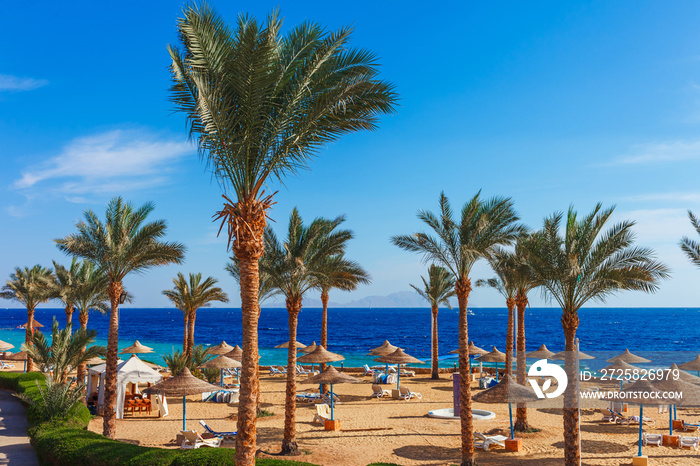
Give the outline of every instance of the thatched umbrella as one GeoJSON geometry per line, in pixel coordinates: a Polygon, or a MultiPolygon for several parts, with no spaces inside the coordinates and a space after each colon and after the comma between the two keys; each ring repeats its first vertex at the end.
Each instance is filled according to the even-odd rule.
{"type": "Polygon", "coordinates": [[[696,385],[700,385],[700,377],[691,374],[683,370],[681,370],[679,366],[674,363],[670,367],[671,371],[678,370],[679,372],[679,377],[682,381],[696,385]]]}
{"type": "Polygon", "coordinates": [[[148,393],[154,393],[166,396],[182,396],[183,402],[183,431],[186,430],[186,395],[200,394],[206,392],[211,392],[219,390],[219,387],[208,383],[192,375],[189,369],[186,366],[178,375],[171,377],[148,388],[144,391],[148,393]]]}
{"type": "Polygon", "coordinates": [[[359,379],[338,371],[332,366],[328,366],[323,372],[314,376],[310,377],[301,383],[323,385],[330,384],[330,398],[331,420],[334,420],[333,384],[346,383],[361,383],[359,379]]]}
{"type": "Polygon", "coordinates": [[[241,362],[227,357],[223,355],[220,355],[212,359],[199,366],[201,368],[212,368],[220,370],[220,383],[223,388],[223,369],[237,368],[241,368],[242,366],[241,362]]]}
{"type": "MultiPolygon", "coordinates": [[[[289,348],[290,342],[288,341],[275,346],[274,348],[278,349],[289,348]]],[[[306,347],[306,345],[297,341],[295,341],[295,348],[298,352],[301,349],[306,347]]]]}
{"type": "Polygon", "coordinates": [[[6,351],[15,347],[11,344],[7,342],[0,340],[0,351],[6,351]]]}
{"type": "MultiPolygon", "coordinates": [[[[550,359],[555,360],[565,360],[567,351],[562,351],[553,355],[550,359]]],[[[578,353],[578,359],[581,360],[588,360],[595,359],[595,357],[584,353],[580,351],[578,353]]]]}
{"type": "MultiPolygon", "coordinates": [[[[647,380],[640,380],[629,385],[622,390],[624,392],[633,392],[652,393],[660,391],[647,380]]],[[[639,423],[638,456],[642,457],[642,442],[644,418],[643,417],[643,409],[644,399],[639,399],[636,401],[633,399],[628,401],[628,403],[639,404],[640,408],[639,419],[639,423]]]]}
{"type": "Polygon", "coordinates": [[[299,357],[298,360],[299,362],[316,364],[325,363],[344,360],[345,359],[342,355],[330,352],[326,350],[319,344],[314,351],[308,354],[299,357]]]}
{"type": "MultiPolygon", "coordinates": [[[[313,340],[312,344],[305,347],[299,350],[299,352],[304,354],[308,354],[314,351],[317,347],[315,340],[314,342],[313,340]]],[[[314,368],[312,363],[311,368],[312,372],[314,368]]]]}
{"type": "Polygon", "coordinates": [[[473,401],[484,403],[508,403],[509,409],[511,438],[514,438],[514,431],[512,415],[512,403],[526,403],[540,400],[533,390],[528,387],[518,384],[510,375],[506,375],[498,384],[472,396],[473,401]]]}
{"type": "Polygon", "coordinates": [[[141,344],[137,339],[133,345],[123,349],[119,354],[126,354],[130,353],[133,354],[152,353],[154,349],[141,344]]]}
{"type": "Polygon", "coordinates": [[[695,359],[692,360],[685,363],[679,364],[678,366],[680,369],[696,371],[696,372],[700,372],[700,354],[698,354],[695,359]]]}
{"type": "MultiPolygon", "coordinates": [[[[35,319],[34,318],[32,329],[34,330],[41,327],[45,327],[35,319]]],[[[26,329],[29,322],[27,322],[19,326],[20,329],[26,329]]]]}
{"type": "Polygon", "coordinates": [[[620,359],[618,359],[611,364],[599,370],[606,375],[610,375],[611,381],[617,371],[621,375],[618,377],[620,381],[620,389],[622,389],[624,380],[629,380],[632,376],[634,370],[639,371],[640,369],[620,359]],[[623,376],[628,373],[630,375],[625,379],[623,376]]]}
{"type": "MultiPolygon", "coordinates": [[[[656,380],[650,383],[659,391],[663,392],[680,393],[683,397],[674,401],[669,400],[669,406],[673,405],[688,406],[696,406],[700,405],[700,387],[691,383],[682,380],[679,373],[679,378],[675,380],[673,370],[669,373],[664,370],[664,376],[660,379],[656,380]]],[[[673,413],[674,409],[669,409],[669,431],[671,436],[673,433],[673,413]]]]}
{"type": "Polygon", "coordinates": [[[20,351],[9,355],[4,358],[5,360],[22,361],[24,362],[24,372],[26,372],[27,362],[28,357],[26,351],[20,351]]]}
{"type": "Polygon", "coordinates": [[[223,341],[218,345],[217,345],[207,348],[206,353],[210,354],[219,355],[223,355],[233,350],[233,347],[229,345],[224,341],[223,341]]]}
{"type": "Polygon", "coordinates": [[[224,355],[228,358],[234,359],[241,362],[243,354],[241,346],[235,345],[232,350],[224,355]]]}
{"type": "Polygon", "coordinates": [[[486,362],[490,362],[495,363],[496,371],[496,380],[498,380],[498,362],[506,362],[506,357],[505,353],[500,352],[495,346],[492,346],[492,351],[482,355],[476,358],[475,360],[481,362],[479,363],[486,362]]]}
{"type": "Polygon", "coordinates": [[[106,361],[99,357],[93,357],[85,361],[85,364],[88,365],[96,365],[104,363],[106,361]]]}
{"type": "MultiPolygon", "coordinates": [[[[389,364],[424,364],[424,362],[416,358],[405,353],[402,349],[399,348],[393,352],[393,353],[376,358],[375,361],[379,362],[383,362],[389,364]]],[[[400,377],[400,370],[397,370],[397,390],[399,389],[400,377]]]]}
{"type": "Polygon", "coordinates": [[[368,354],[374,356],[382,356],[393,353],[398,347],[393,345],[387,340],[385,340],[382,345],[371,350],[368,354]]]}
{"type": "Polygon", "coordinates": [[[547,349],[546,344],[542,344],[537,350],[527,353],[526,354],[526,358],[539,359],[550,359],[556,354],[547,349]]]}
{"type": "Polygon", "coordinates": [[[634,354],[627,349],[625,351],[618,355],[607,360],[607,362],[613,363],[619,360],[632,364],[647,363],[651,362],[650,360],[634,354]]]}
{"type": "MultiPolygon", "coordinates": [[[[468,348],[468,355],[471,356],[477,356],[482,355],[487,353],[489,352],[477,346],[472,342],[474,341],[469,341],[468,348]]],[[[449,352],[448,354],[459,354],[459,349],[455,349],[455,350],[449,352]]]]}

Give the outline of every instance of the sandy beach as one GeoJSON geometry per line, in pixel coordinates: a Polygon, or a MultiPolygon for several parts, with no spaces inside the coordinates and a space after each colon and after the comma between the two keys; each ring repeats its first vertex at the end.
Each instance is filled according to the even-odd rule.
{"type": "MultiPolygon", "coordinates": [[[[403,465],[442,465],[460,463],[460,430],[458,421],[433,419],[427,416],[428,411],[452,406],[452,381],[445,375],[438,381],[430,380],[428,375],[419,374],[415,377],[402,379],[402,384],[423,395],[421,400],[403,401],[371,398],[371,377],[362,377],[364,383],[333,386],[341,401],[334,414],[342,422],[342,430],[337,432],[325,431],[321,424],[312,423],[316,407],[310,403],[298,403],[297,408],[297,441],[302,454],[294,459],[321,465],[364,466],[373,462],[388,462],[403,465]]],[[[477,449],[477,459],[480,465],[529,465],[546,466],[563,464],[563,448],[562,419],[557,408],[530,408],[527,413],[531,426],[542,430],[535,433],[521,434],[524,449],[520,452],[510,452],[497,447],[485,452],[477,449]]],[[[637,450],[638,425],[625,426],[601,422],[601,414],[595,409],[583,409],[581,422],[583,465],[629,465],[637,450]]],[[[138,414],[117,421],[117,439],[146,446],[176,449],[175,436],[182,426],[182,400],[168,398],[170,415],[164,419],[138,414]]],[[[258,419],[258,447],[260,457],[274,456],[280,449],[283,431],[284,395],[285,378],[264,375],[261,379],[262,407],[275,415],[258,419]]],[[[187,428],[203,431],[198,421],[202,419],[215,429],[224,431],[235,430],[235,421],[227,419],[238,408],[221,403],[203,403],[200,396],[189,396],[187,404],[187,428]]],[[[700,453],[688,449],[648,446],[643,449],[655,465],[700,465],[700,453]]],[[[475,432],[509,435],[508,405],[475,403],[473,408],[494,411],[495,419],[474,421],[475,432]]],[[[645,427],[645,432],[668,433],[668,414],[658,414],[655,406],[646,408],[644,414],[657,421],[654,427],[645,427]]],[[[678,409],[678,417],[689,422],[698,421],[698,411],[678,409]]],[[[89,429],[101,434],[103,418],[97,417],[90,424],[89,429]]],[[[298,390],[313,389],[313,386],[298,383],[298,390]]],[[[638,414],[638,407],[629,406],[629,415],[638,414]]]]}

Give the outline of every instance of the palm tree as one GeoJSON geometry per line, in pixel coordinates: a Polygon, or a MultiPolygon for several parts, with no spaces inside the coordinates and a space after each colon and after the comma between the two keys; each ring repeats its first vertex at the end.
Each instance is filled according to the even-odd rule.
{"type": "Polygon", "coordinates": [[[270,278],[271,286],[279,291],[285,298],[285,302],[288,313],[289,331],[289,339],[285,411],[285,424],[281,455],[298,455],[298,448],[296,442],[295,418],[296,402],[296,347],[292,342],[296,341],[298,315],[302,308],[303,295],[309,290],[316,287],[320,279],[329,272],[323,267],[328,265],[327,257],[337,255],[343,252],[346,242],[353,236],[349,230],[335,230],[344,220],[343,216],[330,220],[318,218],[305,227],[296,207],[290,215],[288,231],[284,243],[280,242],[271,228],[265,230],[265,253],[260,266],[270,278]]]}
{"type": "Polygon", "coordinates": [[[63,303],[66,315],[66,325],[69,329],[72,322],[72,316],[75,309],[75,304],[74,287],[77,273],[80,267],[80,263],[77,258],[73,258],[69,269],[53,260],[54,272],[56,277],[57,285],[55,292],[55,297],[63,303]]]}
{"type": "MultiPolygon", "coordinates": [[[[34,313],[37,305],[48,301],[53,298],[55,290],[55,278],[52,272],[48,269],[37,264],[31,268],[27,267],[23,268],[16,267],[14,273],[10,275],[10,278],[3,287],[0,296],[5,299],[13,299],[18,301],[25,305],[28,319],[25,334],[25,345],[29,347],[32,343],[32,336],[34,329],[34,313]]],[[[27,372],[33,371],[33,362],[31,356],[27,360],[27,372]]]]}
{"type": "Polygon", "coordinates": [[[167,230],[166,222],[162,220],[145,223],[148,215],[154,210],[154,203],[147,203],[136,209],[129,203],[125,203],[120,196],[109,201],[106,211],[106,218],[104,224],[91,209],[84,212],[85,220],[76,223],[78,232],[59,239],[55,240],[60,250],[66,253],[92,262],[106,273],[109,281],[108,292],[111,306],[105,379],[105,412],[103,424],[103,435],[109,438],[115,438],[115,420],[116,384],[118,352],[118,306],[127,298],[122,282],[128,273],[142,273],[151,268],[172,263],[180,264],[184,255],[185,247],[179,243],[161,241],[167,230]]]}
{"type": "MultiPolygon", "coordinates": [[[[562,309],[562,323],[565,339],[566,360],[565,365],[568,380],[576,381],[575,352],[576,331],[579,323],[578,310],[590,300],[604,302],[607,297],[617,292],[627,290],[656,291],[660,280],[669,277],[669,270],[663,263],[656,261],[652,250],[647,248],[633,247],[633,221],[623,221],[603,231],[615,208],[603,209],[599,203],[590,214],[580,219],[571,206],[562,228],[563,213],[556,213],[545,219],[543,228],[529,248],[528,261],[533,273],[549,298],[554,299],[562,309]]],[[[565,464],[571,466],[580,464],[577,384],[569,383],[564,395],[564,409],[565,464]]]]}
{"type": "Polygon", "coordinates": [[[197,309],[204,307],[209,307],[213,301],[228,302],[228,295],[220,288],[214,285],[219,282],[214,277],[207,277],[203,282],[201,273],[195,274],[189,273],[189,283],[182,273],[178,273],[173,280],[174,288],[171,290],[164,290],[163,294],[174,303],[175,307],[181,310],[185,316],[185,332],[183,352],[187,360],[191,359],[194,342],[194,329],[197,309]]]}
{"type": "MultiPolygon", "coordinates": [[[[680,247],[694,265],[700,267],[700,243],[685,236],[680,240],[680,247]]],[[[691,224],[697,233],[700,235],[700,220],[689,209],[688,214],[691,224]]]]}
{"type": "Polygon", "coordinates": [[[499,248],[494,250],[493,254],[489,259],[489,263],[493,271],[496,273],[497,277],[484,280],[477,280],[476,285],[478,287],[486,286],[495,289],[505,298],[508,311],[508,317],[506,343],[506,374],[511,376],[513,364],[512,358],[513,354],[513,339],[515,298],[517,291],[515,284],[514,275],[516,266],[514,254],[499,248]]]}
{"type": "Polygon", "coordinates": [[[450,272],[442,267],[431,264],[428,271],[428,280],[421,276],[423,283],[422,288],[411,284],[415,291],[430,303],[432,316],[431,327],[431,378],[435,380],[439,380],[438,367],[438,324],[437,317],[440,304],[445,304],[450,310],[452,308],[449,298],[455,296],[455,284],[454,279],[450,272]]]}
{"type": "Polygon", "coordinates": [[[272,195],[265,195],[264,187],[270,177],[279,180],[306,167],[310,158],[344,134],[377,129],[378,115],[393,112],[397,97],[391,85],[378,79],[377,59],[371,52],[349,47],[351,27],[329,33],[315,23],[304,23],[282,35],[282,23],[276,12],[270,15],[265,23],[248,16],[241,15],[233,29],[207,5],[185,7],[177,26],[183,51],[170,46],[168,50],[172,59],[172,76],[171,99],[177,110],[186,114],[191,136],[197,139],[200,152],[226,192],[224,206],[218,217],[228,224],[229,245],[240,262],[243,333],[243,353],[235,462],[241,466],[253,466],[256,447],[257,366],[258,278],[258,261],[263,255],[267,211],[273,203],[272,195]]]}
{"type": "MultiPolygon", "coordinates": [[[[79,313],[78,313],[80,328],[87,333],[87,325],[90,311],[98,311],[103,314],[108,312],[109,308],[107,303],[109,300],[108,290],[109,282],[109,278],[104,271],[97,269],[93,263],[89,261],[82,261],[76,275],[74,290],[74,304],[79,313]]],[[[85,363],[79,363],[77,371],[77,378],[80,384],[85,380],[86,368],[85,363]]]]}
{"type": "MultiPolygon", "coordinates": [[[[44,334],[39,331],[35,332],[32,337],[32,345],[22,345],[22,349],[40,366],[42,372],[53,371],[52,380],[57,383],[66,384],[68,373],[91,358],[106,355],[106,348],[102,346],[91,346],[85,350],[88,345],[94,342],[97,332],[93,330],[78,329],[75,333],[71,333],[70,324],[61,330],[54,316],[50,344],[44,334]]],[[[79,383],[83,382],[79,378],[79,383]]]]}
{"type": "Polygon", "coordinates": [[[447,198],[442,192],[439,201],[440,210],[439,216],[427,211],[419,211],[418,216],[437,236],[422,232],[411,235],[402,235],[393,237],[392,242],[402,249],[422,254],[424,259],[441,265],[451,272],[455,280],[455,291],[459,306],[459,322],[458,327],[459,345],[461,422],[462,444],[462,466],[472,466],[474,461],[474,451],[471,407],[470,366],[468,347],[467,307],[471,286],[470,273],[474,265],[479,259],[490,257],[495,246],[511,244],[523,229],[515,223],[518,219],[510,199],[497,197],[481,200],[480,192],[464,205],[458,224],[453,218],[453,213],[447,198]]]}

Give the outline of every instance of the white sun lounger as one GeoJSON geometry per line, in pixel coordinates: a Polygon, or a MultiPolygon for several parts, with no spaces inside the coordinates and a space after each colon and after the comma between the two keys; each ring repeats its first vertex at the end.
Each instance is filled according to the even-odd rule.
{"type": "Polygon", "coordinates": [[[481,448],[486,451],[492,445],[497,445],[502,447],[506,447],[504,441],[508,438],[502,435],[488,436],[481,433],[474,432],[474,446],[477,448],[481,448]]]}
{"type": "Polygon", "coordinates": [[[643,446],[651,445],[662,446],[662,437],[664,437],[660,434],[647,433],[643,433],[642,442],[643,446]]]}
{"type": "Polygon", "coordinates": [[[385,396],[391,396],[390,390],[386,390],[381,387],[381,386],[377,384],[373,384],[372,386],[373,392],[371,396],[374,397],[381,398],[385,396]]]}
{"type": "Polygon", "coordinates": [[[422,393],[412,392],[405,386],[400,386],[399,389],[399,399],[402,399],[407,401],[413,398],[422,399],[422,393]]]}
{"type": "Polygon", "coordinates": [[[185,438],[182,443],[180,449],[196,449],[204,446],[209,447],[219,447],[224,437],[216,437],[209,439],[203,439],[200,434],[195,431],[191,430],[187,430],[185,431],[181,431],[181,433],[185,438]]]}
{"type": "Polygon", "coordinates": [[[700,447],[700,437],[680,436],[679,443],[679,447],[682,448],[686,447],[691,448],[697,451],[700,447]]]}
{"type": "Polygon", "coordinates": [[[323,423],[327,420],[330,420],[331,416],[330,411],[330,406],[326,404],[317,404],[316,407],[317,413],[316,413],[312,422],[318,422],[323,423]]]}

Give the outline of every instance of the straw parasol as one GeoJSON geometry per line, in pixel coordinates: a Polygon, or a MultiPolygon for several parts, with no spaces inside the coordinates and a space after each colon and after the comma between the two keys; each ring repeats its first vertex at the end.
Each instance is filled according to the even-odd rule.
{"type": "Polygon", "coordinates": [[[225,354],[226,357],[240,361],[242,360],[243,353],[241,348],[237,345],[233,347],[233,348],[230,352],[225,354]]]}
{"type": "Polygon", "coordinates": [[[367,355],[378,356],[382,356],[387,355],[392,353],[399,348],[391,344],[386,339],[382,345],[371,350],[367,355]]]}
{"type": "MultiPolygon", "coordinates": [[[[658,404],[651,401],[653,398],[631,398],[624,401],[633,404],[639,404],[640,408],[639,419],[639,429],[638,456],[642,456],[642,447],[643,443],[642,440],[644,420],[643,415],[643,405],[651,403],[654,404],[658,404]]],[[[633,392],[650,393],[659,392],[658,388],[653,385],[647,380],[642,379],[629,385],[622,390],[622,392],[633,392]]]]}
{"type": "Polygon", "coordinates": [[[211,354],[218,355],[222,355],[228,353],[233,350],[233,347],[229,345],[224,341],[223,341],[218,345],[207,348],[206,353],[211,354]]]}
{"type": "Polygon", "coordinates": [[[678,365],[678,368],[686,370],[699,371],[700,371],[700,354],[698,354],[695,359],[692,360],[688,362],[684,363],[678,365]]]}
{"type": "MultiPolygon", "coordinates": [[[[416,358],[405,353],[400,347],[390,354],[374,359],[378,362],[383,362],[389,364],[424,364],[424,362],[416,358]]],[[[397,390],[399,389],[400,377],[400,369],[397,373],[397,390]]]]}
{"type": "MultiPolygon", "coordinates": [[[[617,360],[600,370],[599,372],[611,372],[611,373],[619,371],[623,374],[627,371],[632,371],[636,370],[639,371],[640,369],[631,364],[626,362],[622,360],[617,360]]],[[[613,375],[615,374],[610,374],[613,375]]]]}
{"type": "Polygon", "coordinates": [[[199,366],[201,368],[211,368],[220,370],[220,383],[223,388],[223,369],[237,368],[236,369],[243,367],[240,361],[227,357],[223,355],[220,355],[212,359],[199,366]]]}
{"type": "Polygon", "coordinates": [[[308,354],[303,355],[298,358],[298,362],[318,364],[344,360],[345,359],[342,355],[330,352],[326,350],[319,344],[314,351],[308,354]]]}
{"type": "Polygon", "coordinates": [[[313,341],[312,344],[307,346],[303,348],[298,350],[300,352],[306,354],[308,354],[312,352],[316,349],[317,346],[315,341],[313,341]]]}
{"type": "Polygon", "coordinates": [[[27,355],[26,351],[20,351],[9,355],[4,358],[5,360],[26,361],[27,359],[27,355]]]}
{"type": "MultiPolygon", "coordinates": [[[[469,341],[468,348],[468,355],[471,356],[480,355],[488,353],[489,352],[485,350],[476,346],[473,342],[474,341],[469,341]]],[[[455,350],[449,352],[449,354],[459,354],[459,349],[455,349],[455,350]]]]}
{"type": "Polygon", "coordinates": [[[540,400],[533,390],[528,387],[518,384],[510,375],[506,375],[498,384],[471,397],[473,401],[484,403],[508,403],[510,420],[511,438],[514,438],[514,432],[512,416],[512,403],[526,403],[540,400]]]}
{"type": "Polygon", "coordinates": [[[490,362],[495,363],[496,371],[496,380],[498,380],[498,362],[506,362],[506,357],[505,353],[500,352],[495,346],[492,346],[492,351],[475,358],[475,361],[479,361],[481,363],[486,362],[490,362]]]}
{"type": "Polygon", "coordinates": [[[119,354],[125,354],[132,353],[130,354],[152,353],[154,349],[141,344],[137,339],[133,345],[123,349],[119,354]]]}
{"type": "Polygon", "coordinates": [[[618,355],[607,360],[607,362],[613,363],[619,360],[632,364],[647,363],[651,362],[650,360],[634,354],[627,349],[625,351],[618,355]]]}
{"type": "Polygon", "coordinates": [[[183,431],[186,430],[186,395],[200,394],[206,392],[211,392],[219,390],[219,388],[192,375],[189,369],[186,367],[177,375],[164,380],[143,391],[150,393],[154,393],[166,396],[182,396],[183,402],[183,431]]]}
{"type": "Polygon", "coordinates": [[[670,366],[671,371],[679,370],[679,377],[682,381],[696,385],[700,385],[700,378],[685,371],[680,369],[675,363],[670,366]]]}
{"type": "MultiPolygon", "coordinates": [[[[35,319],[33,321],[33,329],[39,328],[44,326],[35,319]]],[[[19,328],[24,329],[26,329],[28,324],[28,322],[25,323],[19,326],[19,328]]]]}
{"type": "Polygon", "coordinates": [[[99,357],[93,357],[85,361],[85,364],[88,365],[96,365],[101,364],[105,362],[106,361],[99,357]]]}
{"type": "Polygon", "coordinates": [[[556,354],[548,349],[544,343],[537,350],[527,353],[526,354],[526,358],[541,359],[549,359],[556,354]]]}
{"type": "MultiPolygon", "coordinates": [[[[288,341],[273,347],[277,349],[285,348],[289,348],[289,346],[290,342],[288,341]]],[[[297,341],[295,341],[295,348],[298,350],[307,346],[297,341]]]]}
{"type": "MultiPolygon", "coordinates": [[[[567,351],[562,351],[552,355],[550,359],[555,360],[565,360],[567,351]]],[[[580,351],[578,353],[579,360],[586,360],[595,359],[595,357],[591,356],[580,351]]],[[[573,350],[572,353],[574,353],[573,350]]]]}
{"type": "Polygon", "coordinates": [[[0,340],[0,352],[2,351],[6,351],[14,347],[15,346],[7,342],[0,340]]]}
{"type": "Polygon", "coordinates": [[[333,366],[329,366],[321,373],[310,377],[301,383],[312,384],[330,384],[330,398],[331,420],[334,420],[334,404],[333,385],[343,383],[361,383],[359,379],[338,371],[333,366]]]}

